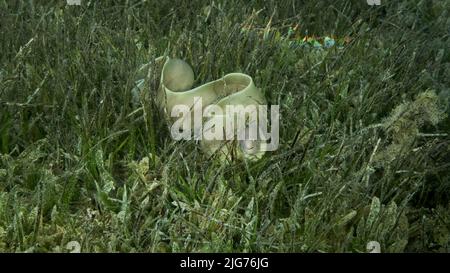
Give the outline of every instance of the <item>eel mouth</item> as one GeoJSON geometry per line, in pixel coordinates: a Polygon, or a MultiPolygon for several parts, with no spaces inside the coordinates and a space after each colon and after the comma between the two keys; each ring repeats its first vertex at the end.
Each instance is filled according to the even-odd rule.
{"type": "Polygon", "coordinates": [[[242,91],[248,87],[251,83],[251,79],[247,76],[243,74],[235,73],[231,73],[233,74],[228,74],[221,79],[216,81],[212,84],[212,88],[211,88],[217,97],[225,97],[242,91]]]}
{"type": "Polygon", "coordinates": [[[251,84],[251,80],[248,76],[241,74],[235,73],[234,73],[226,75],[223,79],[223,89],[225,94],[223,95],[231,95],[231,94],[239,92],[243,90],[251,84]]]}

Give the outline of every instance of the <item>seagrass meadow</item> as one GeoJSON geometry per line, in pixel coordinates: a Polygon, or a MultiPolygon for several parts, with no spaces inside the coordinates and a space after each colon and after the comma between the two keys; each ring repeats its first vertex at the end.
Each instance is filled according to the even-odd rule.
{"type": "Polygon", "coordinates": [[[275,252],[367,252],[367,243],[377,241],[383,252],[450,252],[450,41],[450,2],[445,0],[381,0],[381,6],[369,6],[365,0],[343,1],[257,0],[81,1],[81,5],[67,5],[66,1],[0,0],[0,252],[275,252]],[[195,141],[173,141],[166,118],[154,103],[160,72],[152,61],[145,72],[146,85],[135,103],[132,94],[142,65],[162,55],[183,59],[194,68],[196,86],[218,79],[231,72],[240,72],[251,76],[270,104],[280,106],[280,145],[276,151],[265,153],[261,160],[251,161],[234,158],[226,161],[204,154],[195,141]]]}

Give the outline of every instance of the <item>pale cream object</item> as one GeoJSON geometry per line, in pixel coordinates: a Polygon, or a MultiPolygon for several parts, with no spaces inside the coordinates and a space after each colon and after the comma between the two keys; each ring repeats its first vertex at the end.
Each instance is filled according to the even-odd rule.
{"type": "MultiPolygon", "coordinates": [[[[220,79],[207,83],[193,89],[194,75],[192,68],[185,62],[179,59],[173,59],[166,57],[162,70],[160,86],[157,97],[157,101],[166,114],[170,116],[172,108],[176,105],[185,105],[193,109],[194,103],[194,97],[201,97],[203,110],[208,105],[214,104],[222,108],[225,114],[225,105],[241,105],[243,106],[266,104],[266,101],[260,89],[255,86],[251,77],[245,74],[239,73],[231,73],[226,75],[220,79]]],[[[204,138],[201,142],[201,147],[207,154],[212,155],[219,152],[222,159],[230,159],[234,156],[239,157],[243,156],[248,159],[254,160],[260,158],[264,153],[257,148],[264,144],[257,140],[242,140],[238,141],[224,140],[206,140],[204,138]]],[[[144,83],[142,80],[138,82],[137,88],[141,90],[144,83]]],[[[225,118],[225,115],[221,116],[217,115],[213,118],[225,118]]],[[[164,61],[164,58],[160,57],[156,61],[164,61]]]]}

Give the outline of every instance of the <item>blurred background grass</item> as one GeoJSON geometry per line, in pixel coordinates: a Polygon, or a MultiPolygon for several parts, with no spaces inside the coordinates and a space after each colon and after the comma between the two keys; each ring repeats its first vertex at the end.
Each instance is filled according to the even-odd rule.
{"type": "Polygon", "coordinates": [[[448,1],[383,1],[381,6],[368,6],[366,1],[276,1],[272,0],[186,1],[82,1],[82,6],[67,6],[65,1],[22,1],[2,0],[0,6],[0,251],[65,252],[68,241],[79,241],[82,251],[135,252],[366,252],[366,244],[373,240],[380,242],[382,252],[448,252],[450,248],[450,176],[449,97],[450,54],[449,50],[450,6],[448,1]],[[165,119],[158,114],[152,98],[158,83],[158,71],[149,74],[148,97],[142,97],[138,106],[133,105],[131,93],[141,65],[163,54],[184,59],[193,66],[198,85],[232,72],[242,72],[251,75],[272,104],[281,105],[280,148],[257,162],[232,161],[226,164],[206,157],[193,142],[172,142],[165,119]],[[345,46],[315,49],[294,44],[305,36],[349,38],[345,46]]]}

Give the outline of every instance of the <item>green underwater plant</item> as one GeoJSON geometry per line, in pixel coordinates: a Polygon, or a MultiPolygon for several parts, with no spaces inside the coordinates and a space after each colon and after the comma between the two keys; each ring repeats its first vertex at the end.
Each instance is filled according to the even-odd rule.
{"type": "Polygon", "coordinates": [[[439,98],[433,90],[428,90],[419,94],[418,94],[415,100],[402,103],[395,108],[382,124],[382,127],[388,138],[390,140],[390,144],[381,152],[376,156],[375,161],[388,163],[396,159],[399,154],[403,151],[407,151],[413,148],[415,142],[419,136],[423,135],[420,130],[427,125],[435,126],[440,122],[446,118],[446,113],[441,107],[439,98]]]}

